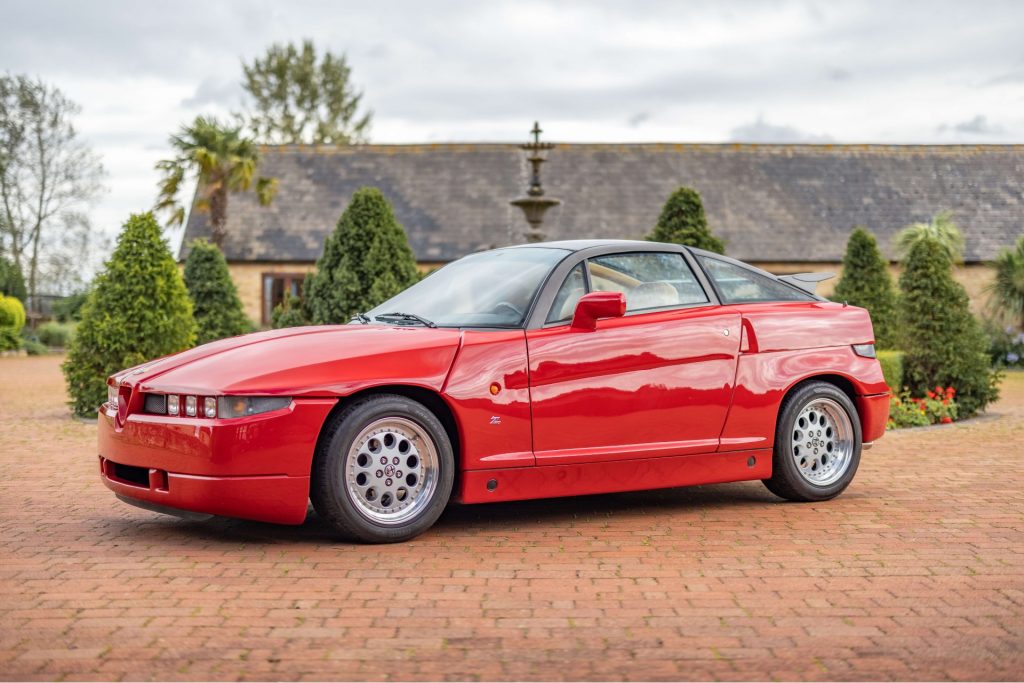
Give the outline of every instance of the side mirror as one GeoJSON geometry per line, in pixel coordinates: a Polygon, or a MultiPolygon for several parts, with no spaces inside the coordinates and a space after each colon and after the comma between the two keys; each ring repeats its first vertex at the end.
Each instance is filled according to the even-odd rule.
{"type": "Polygon", "coordinates": [[[626,311],[626,302],[625,295],[620,292],[592,292],[581,297],[576,306],[571,325],[571,330],[584,331],[593,331],[596,327],[597,320],[605,318],[622,317],[626,311]]]}

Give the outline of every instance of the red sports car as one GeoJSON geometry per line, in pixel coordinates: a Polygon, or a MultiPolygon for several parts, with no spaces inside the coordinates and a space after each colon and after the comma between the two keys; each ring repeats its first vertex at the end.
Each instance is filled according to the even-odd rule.
{"type": "Polygon", "coordinates": [[[342,534],[367,542],[401,541],[423,532],[437,520],[449,501],[481,503],[761,479],[773,493],[790,500],[819,501],[835,497],[850,484],[863,450],[884,433],[890,396],[875,354],[868,312],[813,295],[814,276],[778,277],[717,254],[669,244],[605,240],[542,243],[487,251],[459,259],[347,325],[282,329],[218,341],[129,369],[109,379],[109,400],[100,408],[99,449],[102,479],[123,501],[152,510],[192,517],[220,515],[288,524],[303,523],[310,499],[319,516],[342,534]]]}

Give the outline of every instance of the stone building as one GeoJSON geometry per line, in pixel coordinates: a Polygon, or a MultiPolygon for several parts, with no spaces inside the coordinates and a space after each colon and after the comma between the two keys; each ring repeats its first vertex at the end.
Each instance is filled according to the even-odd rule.
{"type": "MultiPolygon", "coordinates": [[[[653,225],[667,196],[679,185],[692,186],[702,193],[711,229],[726,241],[728,254],[774,272],[839,271],[848,232],[857,224],[873,230],[890,259],[892,236],[907,224],[927,220],[938,211],[949,209],[966,236],[965,262],[957,273],[978,308],[991,273],[985,263],[1024,232],[1024,145],[999,146],[667,144],[558,144],[544,166],[544,189],[563,202],[546,215],[543,228],[549,239],[642,237],[653,225]]],[[[434,267],[474,251],[524,241],[525,219],[508,201],[524,192],[530,175],[524,153],[514,144],[419,144],[340,147],[286,146],[264,148],[260,172],[279,179],[279,191],[271,207],[260,207],[251,194],[231,196],[224,252],[249,317],[265,325],[273,306],[310,271],[353,192],[361,186],[378,186],[391,202],[422,268],[434,267]]],[[[185,259],[191,239],[210,236],[208,215],[194,210],[189,217],[179,258],[185,259]]],[[[835,279],[819,288],[827,295],[835,279]]]]}

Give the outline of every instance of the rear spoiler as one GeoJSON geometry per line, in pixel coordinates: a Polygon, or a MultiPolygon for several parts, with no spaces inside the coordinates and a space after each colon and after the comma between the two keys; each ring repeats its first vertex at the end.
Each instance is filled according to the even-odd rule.
{"type": "Polygon", "coordinates": [[[815,294],[816,288],[818,283],[825,280],[831,279],[835,274],[831,272],[810,272],[808,273],[799,273],[777,276],[778,279],[796,287],[811,294],[815,294]]]}

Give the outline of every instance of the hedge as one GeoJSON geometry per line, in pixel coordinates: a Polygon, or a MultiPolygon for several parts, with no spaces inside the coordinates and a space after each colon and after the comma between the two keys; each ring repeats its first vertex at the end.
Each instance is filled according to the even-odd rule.
{"type": "Polygon", "coordinates": [[[903,385],[903,366],[904,352],[892,350],[884,350],[876,352],[878,357],[886,383],[894,393],[899,393],[903,385]]]}

